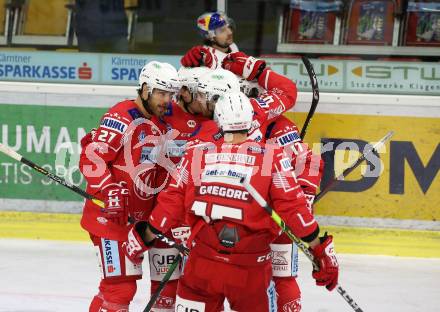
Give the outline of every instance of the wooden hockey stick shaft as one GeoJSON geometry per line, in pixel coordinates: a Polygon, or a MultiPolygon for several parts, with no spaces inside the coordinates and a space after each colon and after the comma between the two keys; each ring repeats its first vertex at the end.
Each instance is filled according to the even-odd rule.
{"type": "MultiPolygon", "coordinates": [[[[90,200],[98,206],[104,209],[105,205],[104,202],[98,199],[76,186],[68,182],[64,179],[48,171],[29,160],[25,158],[10,148],[1,143],[0,144],[0,151],[10,157],[31,167],[31,168],[55,181],[85,198],[90,200]]],[[[178,244],[174,241],[168,238],[161,234],[155,235],[163,242],[167,244],[171,247],[176,248],[180,252],[186,254],[189,252],[189,249],[182,245],[178,244]]]]}
{"type": "Polygon", "coordinates": [[[100,207],[104,209],[104,203],[98,199],[87,193],[83,190],[76,186],[68,182],[64,179],[48,171],[40,166],[25,158],[21,155],[16,152],[9,147],[4,145],[5,144],[0,143],[0,151],[6,155],[14,159],[31,167],[31,168],[44,175],[56,182],[62,185],[80,195],[85,198],[90,200],[100,207]]]}

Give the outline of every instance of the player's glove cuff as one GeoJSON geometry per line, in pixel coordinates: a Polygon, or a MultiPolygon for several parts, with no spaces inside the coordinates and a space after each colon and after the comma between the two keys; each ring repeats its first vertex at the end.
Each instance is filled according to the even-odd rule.
{"type": "Polygon", "coordinates": [[[150,241],[151,242],[146,241],[145,236],[145,232],[148,226],[148,222],[144,221],[140,221],[135,223],[135,224],[130,230],[127,237],[127,241],[122,244],[123,250],[126,255],[133,263],[138,264],[142,262],[143,258],[143,253],[152,247],[154,240],[150,241]]]}

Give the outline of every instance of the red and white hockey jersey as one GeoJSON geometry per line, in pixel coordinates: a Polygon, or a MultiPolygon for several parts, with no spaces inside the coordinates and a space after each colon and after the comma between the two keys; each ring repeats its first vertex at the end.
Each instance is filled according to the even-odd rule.
{"type": "Polygon", "coordinates": [[[292,169],[290,160],[278,146],[247,141],[241,144],[230,144],[208,143],[194,144],[186,153],[178,167],[178,173],[166,190],[159,194],[157,204],[148,221],[154,229],[166,233],[170,228],[180,225],[182,222],[191,226],[195,237],[195,243],[202,243],[218,250],[226,250],[230,253],[240,253],[257,252],[267,250],[270,243],[279,235],[280,229],[265,211],[252,197],[241,184],[240,179],[245,177],[262,196],[270,201],[275,209],[298,237],[306,237],[318,232],[317,222],[307,209],[304,194],[296,179],[292,169]],[[200,233],[210,233],[204,230],[194,231],[194,228],[203,228],[207,226],[214,230],[219,235],[225,227],[236,227],[238,242],[233,248],[226,248],[213,235],[200,235],[200,233]]]}
{"type": "Polygon", "coordinates": [[[177,132],[172,134],[172,141],[168,142],[168,155],[175,165],[179,162],[185,151],[187,142],[194,134],[198,132],[202,122],[209,120],[201,115],[196,115],[185,112],[174,100],[168,106],[163,119],[168,126],[177,132]]]}
{"type": "Polygon", "coordinates": [[[212,69],[221,68],[222,63],[225,57],[230,53],[238,52],[239,51],[238,46],[234,43],[232,43],[229,47],[229,52],[227,53],[221,51],[210,46],[204,45],[204,48],[208,49],[210,52],[216,56],[216,60],[214,62],[213,66],[211,67],[212,69]]]}
{"type": "Polygon", "coordinates": [[[309,194],[315,195],[322,177],[324,164],[319,154],[314,154],[307,144],[303,142],[300,137],[300,133],[296,124],[284,116],[280,116],[274,120],[266,124],[261,128],[265,136],[265,140],[269,142],[277,143],[292,160],[292,165],[295,170],[298,182],[302,186],[303,190],[309,194]]]}
{"type": "MultiPolygon", "coordinates": [[[[98,198],[102,198],[99,191],[107,185],[124,182],[129,191],[129,209],[128,214],[135,220],[147,220],[154,205],[155,190],[161,187],[157,183],[157,175],[161,168],[158,163],[166,164],[165,152],[162,148],[166,127],[164,123],[154,116],[147,120],[138,109],[134,101],[127,100],[117,104],[109,109],[102,117],[98,129],[94,132],[87,135],[82,141],[82,152],[80,158],[80,169],[87,181],[87,192],[98,198]]],[[[81,224],[85,229],[95,235],[115,240],[126,239],[126,229],[101,217],[100,207],[87,200],[85,204],[81,224]]]]}

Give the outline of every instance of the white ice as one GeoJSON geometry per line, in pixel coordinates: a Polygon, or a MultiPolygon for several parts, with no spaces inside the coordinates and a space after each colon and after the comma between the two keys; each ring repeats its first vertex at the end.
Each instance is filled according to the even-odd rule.
{"type": "MultiPolygon", "coordinates": [[[[94,251],[89,243],[4,239],[0,239],[0,312],[77,312],[88,311],[88,304],[97,290],[99,278],[94,251]]],[[[440,311],[440,259],[406,258],[383,256],[348,255],[339,255],[341,269],[340,284],[365,312],[413,312],[417,311],[430,312],[440,311]]],[[[336,291],[330,293],[323,288],[315,286],[311,274],[311,265],[305,257],[301,257],[299,281],[303,292],[303,312],[336,312],[353,311],[336,291]]],[[[148,300],[149,288],[148,279],[138,282],[138,291],[131,308],[132,312],[142,311],[148,300]]]]}

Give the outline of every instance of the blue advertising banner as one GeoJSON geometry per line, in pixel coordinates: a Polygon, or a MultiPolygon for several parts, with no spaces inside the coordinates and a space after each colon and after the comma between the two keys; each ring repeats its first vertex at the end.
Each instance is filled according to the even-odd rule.
{"type": "Polygon", "coordinates": [[[180,56],[160,55],[131,55],[101,54],[101,84],[126,85],[133,85],[137,84],[140,71],[145,64],[153,60],[161,62],[166,62],[171,64],[178,69],[180,66],[180,56]]]}
{"type": "MultiPolygon", "coordinates": [[[[148,62],[153,60],[169,63],[179,69],[181,56],[173,55],[107,54],[23,51],[0,51],[0,80],[7,81],[70,83],[91,84],[136,86],[141,68],[148,62]]],[[[414,62],[408,63],[400,62],[362,61],[338,60],[326,60],[312,59],[320,90],[324,92],[335,92],[364,93],[375,92],[383,94],[399,94],[440,95],[440,63],[426,62],[414,62]]],[[[277,58],[273,57],[265,59],[268,65],[275,71],[285,75],[297,83],[299,91],[310,91],[310,83],[307,71],[299,58],[277,58]]]]}
{"type": "Polygon", "coordinates": [[[100,83],[101,79],[99,75],[100,59],[100,54],[83,53],[38,52],[30,51],[17,52],[11,51],[2,51],[0,54],[0,80],[7,81],[55,82],[68,83],[91,83],[96,84],[100,83]]]}

